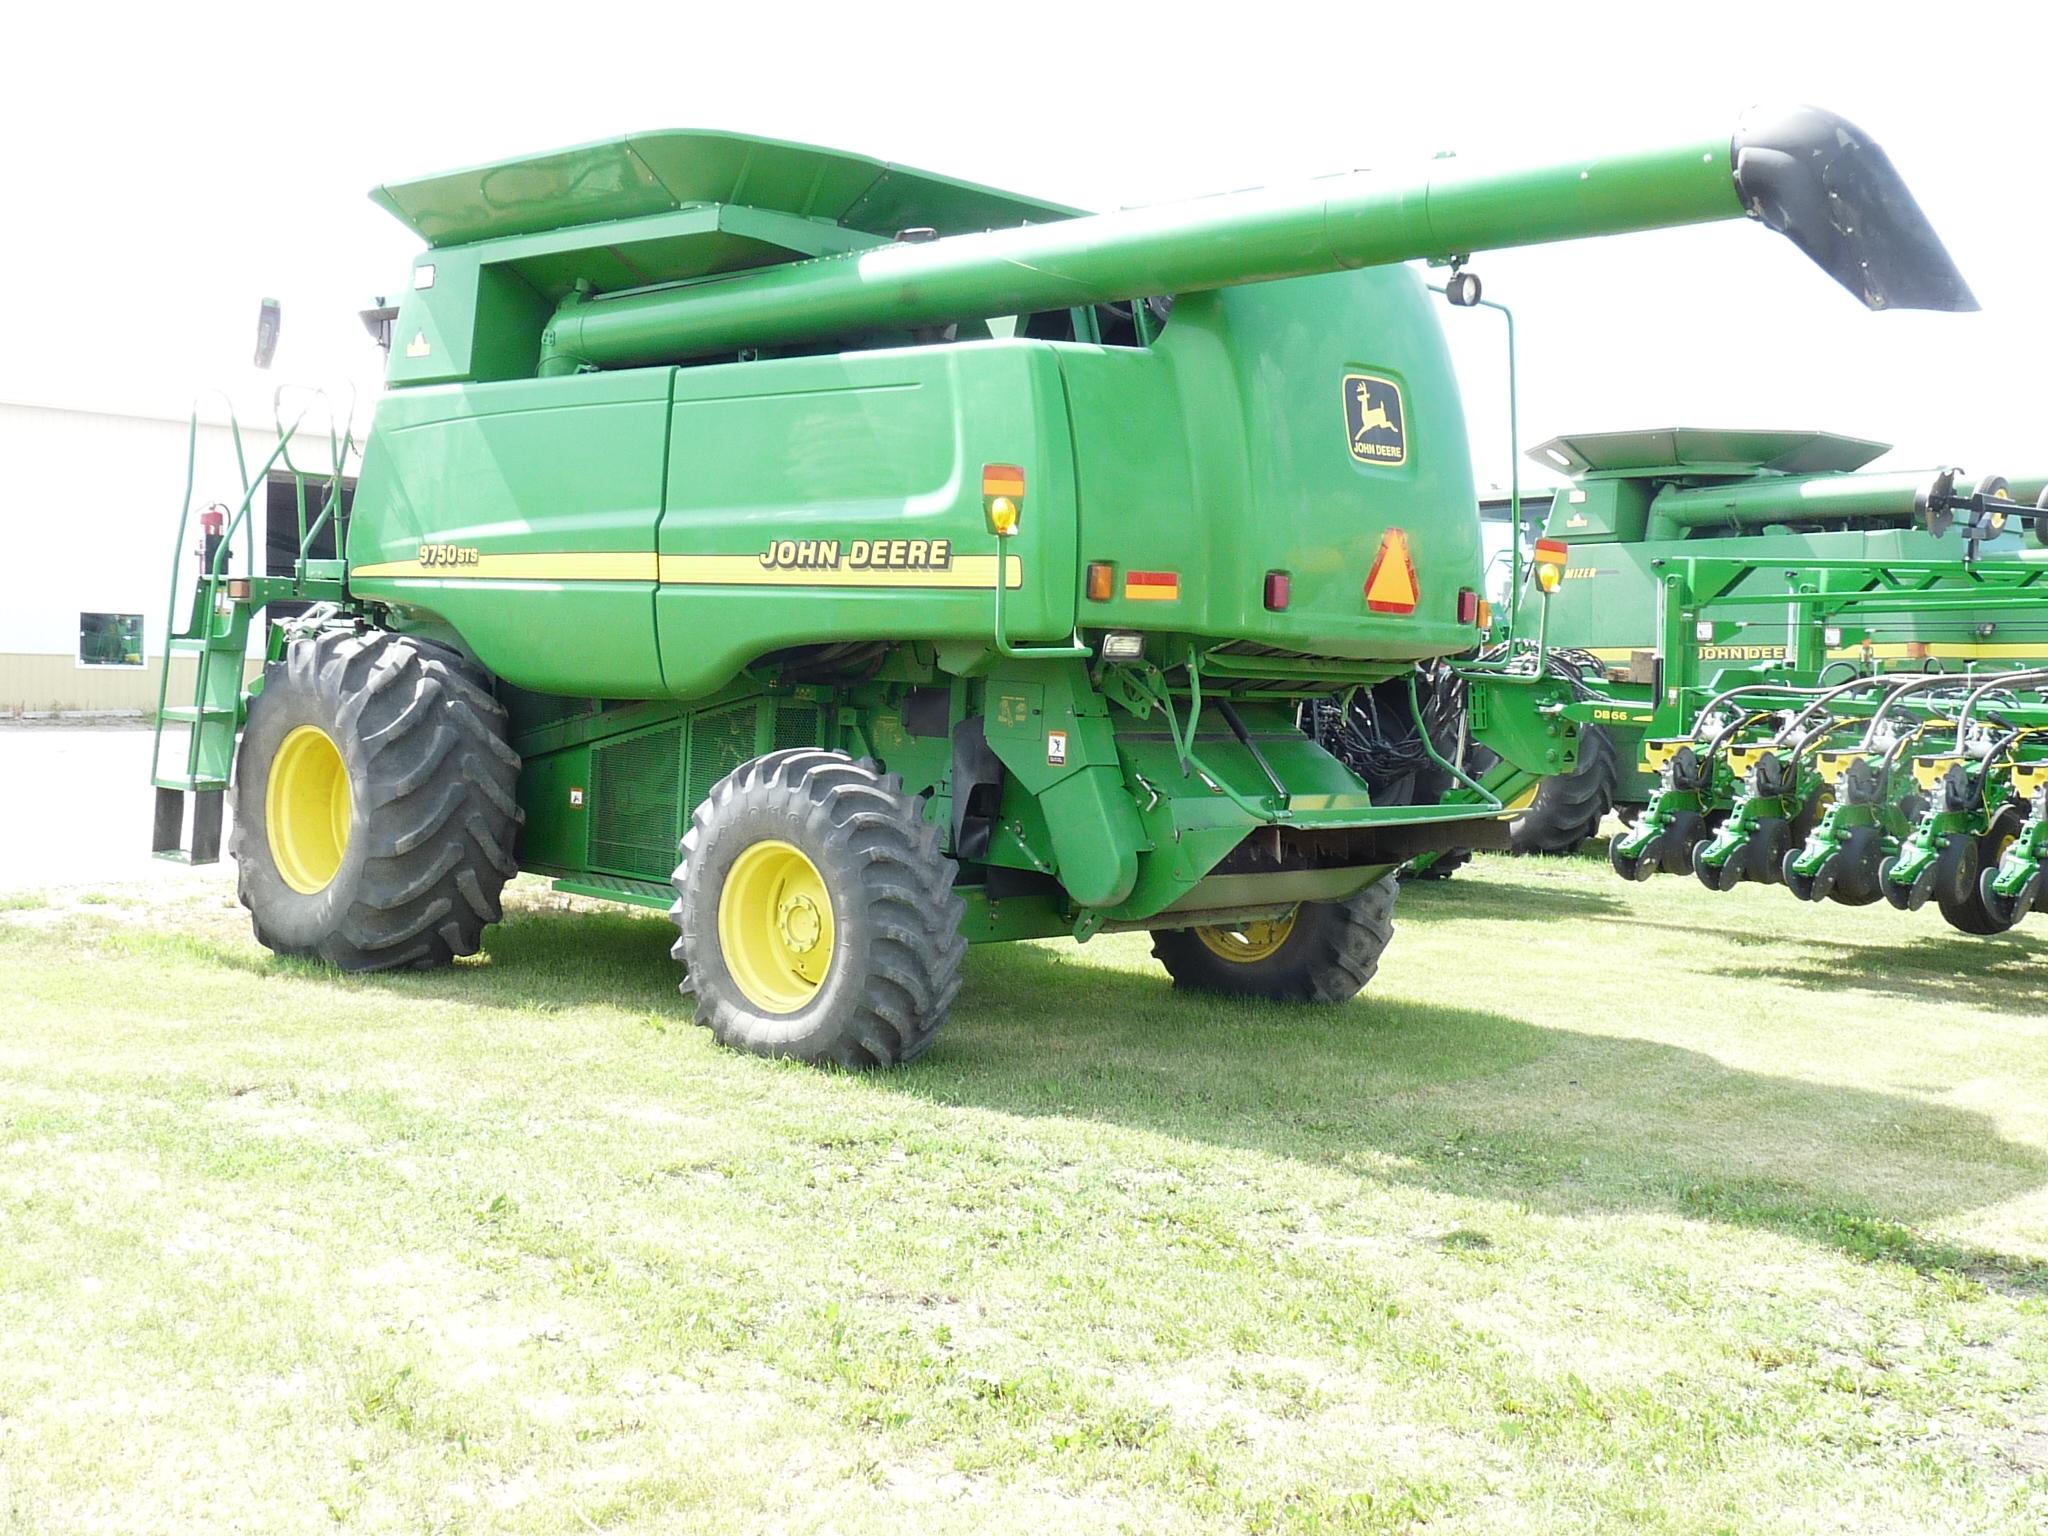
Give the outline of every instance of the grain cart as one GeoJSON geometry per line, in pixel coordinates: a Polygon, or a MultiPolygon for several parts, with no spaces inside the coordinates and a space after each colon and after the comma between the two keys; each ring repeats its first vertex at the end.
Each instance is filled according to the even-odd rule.
{"type": "MultiPolygon", "coordinates": [[[[1807,561],[1866,561],[1874,569],[1904,561],[1952,562],[1938,580],[1966,590],[1964,564],[1983,555],[2012,555],[2031,543],[2017,517],[1949,529],[1970,496],[1980,491],[2019,510],[2040,499],[2048,479],[1961,474],[1952,468],[1872,472],[1866,468],[1889,444],[1819,432],[1681,429],[1560,436],[1529,451],[1530,459],[1573,480],[1551,503],[1543,534],[1570,543],[1568,579],[1552,605],[1550,639],[1576,668],[1597,678],[1613,707],[1579,733],[1579,763],[1571,773],[1544,780],[1513,826],[1514,847],[1524,853],[1570,853],[1591,836],[1610,809],[1632,822],[1656,790],[1657,776],[1641,767],[1642,726],[1657,690],[1657,612],[1663,569],[1680,557],[1708,556],[1754,563],[1738,597],[1722,601],[1697,653],[1707,679],[1788,657],[1788,572],[1807,561]]],[[[2026,626],[2013,614],[1947,609],[1871,615],[1851,659],[1867,671],[2048,663],[2048,620],[2026,626]]]]}
{"type": "Polygon", "coordinates": [[[1098,216],[835,151],[707,132],[660,132],[386,186],[372,195],[426,241],[398,300],[371,313],[390,358],[337,566],[303,558],[291,578],[239,573],[216,551],[178,647],[233,653],[256,608],[287,599],[316,605],[270,633],[263,677],[246,699],[203,678],[182,761],[159,766],[159,843],[187,792],[219,796],[232,747],[240,891],[264,945],[355,969],[437,965],[475,951],[516,871],[552,876],[563,891],[671,908],[696,1018],[736,1047],[858,1067],[918,1056],[946,1017],[967,942],[1144,929],[1175,981],[1247,996],[1338,1002],[1369,981],[1391,931],[1394,868],[1427,848],[1489,841],[1509,789],[1572,764],[1572,731],[1538,647],[1467,669],[1473,735],[1499,757],[1458,804],[1384,806],[1302,725],[1305,706],[1470,650],[1479,635],[1480,540],[1463,418],[1437,316],[1412,259],[1461,263],[1475,250],[1747,216],[1782,231],[1870,307],[1974,308],[1968,289],[1881,151],[1832,115],[1800,108],[1674,147],[1496,171],[1445,158],[1414,175],[1362,174],[1098,216]]]}

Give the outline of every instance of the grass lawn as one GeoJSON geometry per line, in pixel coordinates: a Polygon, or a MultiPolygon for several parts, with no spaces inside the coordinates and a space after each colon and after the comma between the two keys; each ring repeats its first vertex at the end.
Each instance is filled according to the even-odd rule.
{"type": "Polygon", "coordinates": [[[660,917],[571,910],[532,883],[479,962],[434,975],[349,981],[260,951],[220,882],[151,908],[118,890],[14,899],[0,925],[0,1530],[1009,1532],[2013,1531],[2048,1529],[2048,921],[1989,942],[1952,935],[1934,915],[1802,907],[1778,890],[1712,895],[1689,880],[1625,887],[1597,864],[1493,861],[1402,895],[1400,933],[1369,993],[1341,1011],[1231,1006],[1172,992],[1138,936],[976,950],[954,1018],[925,1062],[883,1077],[834,1076],[723,1053],[682,1016],[660,917]]]}

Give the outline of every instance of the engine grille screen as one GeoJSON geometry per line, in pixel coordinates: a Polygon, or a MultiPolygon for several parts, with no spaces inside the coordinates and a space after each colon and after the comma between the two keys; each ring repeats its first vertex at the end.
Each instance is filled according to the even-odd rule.
{"type": "Polygon", "coordinates": [[[681,731],[668,729],[598,746],[592,750],[592,814],[589,855],[593,868],[654,880],[667,880],[674,873],[681,830],[677,791],[680,769],[681,731]]]}

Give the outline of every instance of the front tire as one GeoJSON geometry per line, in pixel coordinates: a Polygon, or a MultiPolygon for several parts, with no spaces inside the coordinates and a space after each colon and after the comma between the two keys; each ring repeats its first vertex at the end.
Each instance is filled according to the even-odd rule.
{"type": "Polygon", "coordinates": [[[1178,986],[1228,995],[1300,1003],[1342,1004],[1373,980],[1381,956],[1393,935],[1398,881],[1391,876],[1344,901],[1303,903],[1285,918],[1270,922],[1154,932],[1153,952],[1178,986]]]}
{"type": "Polygon", "coordinates": [[[448,647],[392,632],[333,630],[292,639],[283,658],[266,666],[262,688],[252,700],[236,761],[234,838],[240,901],[250,910],[258,942],[281,954],[316,957],[351,972],[434,967],[478,950],[484,926],[499,919],[502,888],[516,872],[518,755],[507,742],[507,717],[479,672],[448,647]]]}
{"type": "Polygon", "coordinates": [[[688,969],[680,990],[696,999],[696,1017],[721,1043],[760,1055],[864,1069],[908,1063],[929,1048],[958,990],[966,946],[961,930],[965,902],[951,889],[956,866],[941,851],[939,826],[924,819],[920,800],[905,793],[899,778],[836,752],[804,748],[771,753],[742,765],[712,788],[682,841],[672,914],[680,933],[671,953],[688,969]]]}

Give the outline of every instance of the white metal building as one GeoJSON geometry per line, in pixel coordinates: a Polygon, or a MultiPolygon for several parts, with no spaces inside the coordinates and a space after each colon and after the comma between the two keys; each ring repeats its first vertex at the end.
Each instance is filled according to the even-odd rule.
{"type": "MultiPolygon", "coordinates": [[[[155,709],[172,585],[172,560],[193,435],[187,412],[127,403],[0,397],[0,716],[51,711],[144,712],[155,709]]],[[[184,623],[198,566],[199,511],[210,502],[225,503],[231,517],[244,495],[227,405],[202,406],[194,459],[191,521],[179,557],[176,618],[184,623]]],[[[296,541],[296,500],[289,475],[276,473],[257,485],[250,509],[257,566],[287,569],[296,541]]],[[[256,478],[278,441],[268,400],[237,411],[248,472],[256,478]]],[[[308,415],[293,440],[292,456],[308,474],[329,472],[332,458],[323,407],[308,415]]],[[[179,657],[171,678],[171,702],[191,702],[190,657],[179,657]]],[[[235,572],[249,571],[248,546],[238,534],[232,555],[235,572]]]]}

